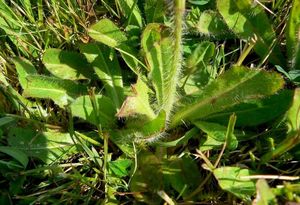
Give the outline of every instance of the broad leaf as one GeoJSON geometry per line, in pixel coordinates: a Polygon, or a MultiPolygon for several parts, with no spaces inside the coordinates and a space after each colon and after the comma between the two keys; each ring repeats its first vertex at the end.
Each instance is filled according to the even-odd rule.
{"type": "Polygon", "coordinates": [[[263,99],[251,100],[246,101],[231,108],[225,110],[219,113],[216,113],[209,116],[205,117],[205,121],[214,122],[220,123],[224,125],[227,124],[228,119],[231,114],[234,113],[237,115],[237,119],[236,126],[242,127],[249,126],[256,126],[260,124],[265,123],[278,117],[286,112],[289,108],[292,102],[293,92],[289,90],[284,90],[276,94],[271,96],[263,99]]]}
{"type": "Polygon", "coordinates": [[[137,5],[137,0],[116,0],[116,3],[120,9],[123,15],[127,20],[127,24],[130,25],[136,25],[140,27],[144,26],[143,25],[143,21],[140,10],[139,9],[137,5]]]}
{"type": "Polygon", "coordinates": [[[236,35],[241,38],[245,40],[249,40],[255,35],[257,39],[254,49],[263,59],[270,54],[269,58],[273,64],[278,65],[285,66],[285,59],[281,51],[279,46],[276,42],[276,37],[275,33],[267,16],[264,12],[263,8],[258,4],[254,5],[254,2],[251,0],[217,0],[217,7],[219,11],[223,17],[229,28],[233,30],[236,35]],[[272,45],[276,44],[272,50],[272,45]],[[272,52],[270,53],[270,49],[272,52]]]}
{"type": "MultiPolygon", "coordinates": [[[[193,123],[194,124],[200,129],[207,134],[206,139],[203,139],[200,143],[200,149],[201,151],[214,150],[221,147],[226,141],[226,139],[227,127],[215,123],[201,122],[203,121],[198,121],[193,123]]],[[[237,148],[238,142],[236,136],[233,134],[230,139],[230,143],[231,144],[227,145],[229,149],[233,150],[237,148]]]]}
{"type": "Polygon", "coordinates": [[[243,67],[234,67],[226,72],[217,79],[209,84],[200,91],[182,100],[179,109],[173,117],[171,124],[174,126],[183,121],[188,121],[202,119],[214,113],[220,112],[233,106],[249,100],[257,99],[274,94],[283,87],[284,81],[279,74],[265,71],[261,69],[250,69],[243,67]]]}
{"type": "Polygon", "coordinates": [[[57,78],[38,75],[28,75],[26,78],[27,81],[26,86],[24,89],[23,95],[26,97],[47,98],[52,100],[58,105],[63,108],[63,107],[71,102],[77,97],[87,93],[87,90],[85,86],[76,83],[70,80],[65,80],[57,78]]]}
{"type": "Polygon", "coordinates": [[[146,18],[147,23],[162,23],[164,22],[165,6],[165,1],[163,0],[146,0],[145,3],[144,7],[146,18]]]}
{"type": "Polygon", "coordinates": [[[26,153],[28,156],[33,157],[40,159],[46,163],[49,164],[58,160],[63,159],[70,154],[76,152],[76,145],[74,139],[67,133],[63,133],[51,131],[45,132],[37,132],[27,128],[13,128],[9,131],[8,138],[8,142],[10,146],[21,151],[26,153]]]}
{"type": "Polygon", "coordinates": [[[126,36],[111,20],[107,19],[103,19],[98,22],[90,27],[88,30],[89,35],[94,39],[99,42],[116,49],[121,52],[121,54],[126,63],[132,70],[134,73],[139,74],[138,62],[136,58],[137,54],[137,51],[136,51],[126,43],[128,40],[126,36]]]}
{"type": "Polygon", "coordinates": [[[94,109],[90,98],[87,94],[76,99],[71,105],[71,107],[72,115],[75,116],[79,117],[97,126],[97,125],[101,124],[101,127],[108,127],[113,126],[116,119],[115,116],[116,110],[114,105],[110,99],[104,96],[100,95],[96,95],[95,97],[97,105],[97,111],[95,110],[94,109]]]}
{"type": "Polygon", "coordinates": [[[91,79],[93,75],[93,73],[91,67],[88,63],[86,59],[80,54],[75,52],[61,50],[59,49],[47,49],[44,54],[43,57],[43,62],[46,68],[50,73],[59,78],[73,80],[87,79],[91,79]]]}
{"type": "Polygon", "coordinates": [[[27,60],[23,58],[15,58],[14,61],[18,75],[18,78],[20,83],[23,89],[24,88],[27,86],[27,81],[26,79],[27,75],[32,74],[37,74],[37,72],[35,68],[32,64],[32,63],[27,60]]]}
{"type": "Polygon", "coordinates": [[[288,21],[286,31],[286,39],[287,51],[288,57],[291,62],[291,69],[300,69],[300,39],[299,35],[300,29],[300,1],[298,0],[293,0],[292,7],[291,5],[291,10],[288,21]]]}
{"type": "Polygon", "coordinates": [[[29,161],[28,156],[22,151],[13,147],[7,146],[0,146],[0,152],[2,152],[8,155],[9,155],[15,159],[25,168],[26,168],[29,161]]]}
{"type": "Polygon", "coordinates": [[[81,52],[85,55],[88,61],[93,67],[95,72],[99,78],[104,84],[106,95],[110,97],[118,109],[121,107],[124,98],[123,87],[123,83],[122,79],[121,70],[118,62],[117,57],[114,51],[109,52],[109,48],[101,45],[95,44],[85,44],[80,47],[81,52]]]}
{"type": "Polygon", "coordinates": [[[132,96],[128,96],[117,114],[118,117],[125,117],[132,116],[137,114],[144,115],[149,119],[153,119],[155,118],[155,114],[150,105],[149,100],[149,94],[150,90],[146,84],[140,79],[139,78],[136,84],[132,86],[132,96]]]}
{"type": "Polygon", "coordinates": [[[221,167],[214,170],[213,173],[222,189],[229,192],[233,194],[239,198],[245,200],[250,201],[252,195],[254,195],[255,191],[255,182],[243,177],[246,177],[252,174],[252,171],[248,170],[249,169],[244,169],[237,167],[221,167]]]}

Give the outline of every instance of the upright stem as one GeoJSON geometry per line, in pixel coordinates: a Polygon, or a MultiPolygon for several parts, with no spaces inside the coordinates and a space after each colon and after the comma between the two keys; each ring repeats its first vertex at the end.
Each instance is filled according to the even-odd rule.
{"type": "Polygon", "coordinates": [[[174,25],[175,23],[174,35],[175,39],[174,40],[174,55],[172,64],[172,68],[170,72],[170,77],[169,81],[170,85],[169,87],[171,90],[167,100],[166,105],[167,118],[171,117],[169,116],[176,100],[176,89],[178,85],[180,72],[181,71],[182,57],[182,46],[183,24],[184,24],[183,20],[185,9],[185,0],[174,0],[174,10],[175,14],[174,19],[175,20],[174,25]]]}

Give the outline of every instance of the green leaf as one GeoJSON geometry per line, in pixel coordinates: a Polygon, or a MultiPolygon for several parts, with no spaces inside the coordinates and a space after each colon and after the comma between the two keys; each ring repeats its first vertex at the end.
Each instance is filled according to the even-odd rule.
{"type": "Polygon", "coordinates": [[[217,7],[220,13],[223,17],[229,28],[240,38],[245,40],[249,40],[255,35],[257,39],[254,49],[262,58],[264,58],[269,55],[269,58],[272,63],[276,65],[284,66],[286,61],[281,51],[279,46],[276,42],[276,36],[274,31],[269,20],[262,7],[258,4],[254,5],[253,0],[217,0],[217,7]],[[272,50],[272,46],[275,43],[273,50],[272,50]],[[270,53],[270,49],[272,52],[270,53]]]}
{"type": "Polygon", "coordinates": [[[146,58],[148,64],[149,72],[149,77],[152,82],[156,92],[156,98],[158,105],[158,110],[162,109],[166,111],[167,117],[168,118],[170,114],[173,104],[174,97],[176,94],[176,77],[176,69],[178,68],[173,68],[173,55],[174,57],[173,44],[174,40],[170,36],[170,34],[167,28],[160,24],[152,23],[153,24],[148,24],[143,33],[142,38],[142,45],[146,58]]]}
{"type": "Polygon", "coordinates": [[[279,93],[263,99],[251,100],[246,101],[231,108],[225,110],[221,112],[213,114],[209,116],[205,117],[205,121],[212,122],[216,122],[224,125],[227,124],[228,119],[232,112],[237,115],[237,119],[236,126],[242,127],[255,126],[262,124],[274,119],[279,116],[284,114],[289,108],[292,102],[293,92],[289,90],[284,90],[279,92],[279,93]]]}
{"type": "Polygon", "coordinates": [[[71,107],[72,115],[75,116],[79,117],[97,126],[100,124],[102,128],[103,127],[107,128],[113,126],[116,120],[115,116],[116,112],[115,106],[114,105],[110,99],[106,97],[101,95],[97,95],[95,96],[97,105],[97,109],[98,113],[94,110],[89,95],[85,95],[76,99],[71,105],[71,107]]]}
{"type": "Polygon", "coordinates": [[[147,0],[146,2],[145,0],[144,10],[145,10],[144,12],[146,16],[146,19],[147,23],[162,23],[164,22],[165,6],[165,1],[163,0],[147,0]]]}
{"type": "Polygon", "coordinates": [[[300,29],[300,2],[297,0],[293,0],[289,17],[286,30],[286,41],[287,51],[288,57],[291,62],[291,69],[299,69],[300,67],[300,39],[299,35],[300,29]]]}
{"type": "MultiPolygon", "coordinates": [[[[196,121],[198,122],[193,122],[197,127],[207,134],[206,139],[201,141],[200,144],[200,149],[201,151],[214,150],[221,147],[226,141],[226,139],[227,127],[214,123],[203,122],[201,121],[196,121]]],[[[236,137],[234,134],[229,138],[231,139],[229,145],[227,145],[229,149],[233,150],[237,148],[238,142],[236,137]]]]}
{"type": "Polygon", "coordinates": [[[157,142],[154,144],[162,147],[174,147],[188,143],[188,140],[199,134],[199,130],[196,128],[192,128],[192,129],[188,131],[183,135],[185,136],[180,137],[180,138],[173,141],[169,141],[165,142],[166,141],[158,142],[157,142]]]}
{"type": "Polygon", "coordinates": [[[199,182],[201,181],[200,172],[195,161],[190,157],[188,155],[184,155],[184,156],[179,158],[174,156],[169,159],[165,162],[163,164],[163,169],[164,177],[166,177],[166,182],[170,184],[177,192],[182,194],[183,198],[187,196],[192,192],[199,186],[199,182]]]}
{"type": "Polygon", "coordinates": [[[298,89],[295,89],[294,94],[292,106],[290,108],[287,113],[287,124],[289,128],[289,131],[295,131],[300,130],[300,95],[300,88],[296,88],[298,89]]]}
{"type": "Polygon", "coordinates": [[[214,170],[213,173],[222,189],[229,192],[233,194],[239,198],[245,200],[250,201],[252,195],[254,195],[255,191],[255,182],[252,181],[248,179],[242,178],[248,176],[252,174],[252,171],[248,170],[249,169],[244,169],[237,167],[221,167],[214,170]]]}
{"type": "Polygon", "coordinates": [[[150,152],[140,152],[137,159],[138,161],[137,165],[138,165],[137,169],[133,177],[131,178],[130,189],[133,192],[135,192],[134,195],[139,201],[145,202],[148,204],[160,204],[161,199],[158,196],[156,192],[163,189],[163,174],[160,160],[154,155],[150,152]]]}
{"type": "Polygon", "coordinates": [[[143,21],[140,10],[139,9],[137,5],[137,0],[116,0],[116,4],[117,4],[124,17],[126,18],[128,22],[127,24],[130,25],[136,25],[140,27],[143,27],[143,21]]]}
{"type": "Polygon", "coordinates": [[[31,74],[37,74],[37,72],[35,68],[30,61],[27,60],[23,58],[18,57],[20,58],[14,58],[14,63],[15,63],[19,81],[23,89],[26,88],[27,84],[27,82],[26,77],[31,74]]]}
{"type": "Polygon", "coordinates": [[[12,117],[1,117],[0,120],[0,127],[14,121],[16,120],[12,117]]]}
{"type": "Polygon", "coordinates": [[[26,168],[29,161],[28,156],[22,151],[13,147],[5,146],[0,146],[0,152],[2,152],[12,157],[18,161],[24,168],[26,168]]]}
{"type": "Polygon", "coordinates": [[[84,54],[88,61],[93,67],[95,72],[99,78],[104,84],[104,86],[106,93],[113,101],[117,108],[120,108],[124,99],[123,86],[122,76],[121,73],[121,69],[118,62],[117,57],[114,51],[109,52],[109,48],[101,45],[95,44],[89,43],[91,44],[85,44],[80,47],[81,52],[84,54]]]}
{"type": "Polygon", "coordinates": [[[275,205],[277,204],[276,197],[270,188],[268,184],[265,179],[259,179],[256,184],[257,195],[255,201],[256,203],[254,204],[259,205],[275,205]]]}
{"type": "Polygon", "coordinates": [[[180,102],[180,107],[176,113],[175,113],[171,122],[171,126],[173,127],[182,121],[190,121],[204,118],[212,114],[220,112],[233,106],[249,100],[258,99],[274,94],[283,87],[284,81],[279,74],[272,72],[268,72],[261,69],[251,69],[243,67],[233,67],[233,68],[224,73],[205,87],[204,87],[202,91],[197,92],[190,96],[180,102]]]}
{"type": "Polygon", "coordinates": [[[222,38],[231,37],[232,35],[228,28],[228,27],[218,12],[210,10],[206,10],[202,12],[201,12],[199,17],[198,17],[197,21],[194,26],[197,31],[201,34],[203,34],[210,37],[217,38],[222,38]]]}
{"type": "Polygon", "coordinates": [[[126,159],[118,159],[114,161],[110,161],[108,164],[109,169],[112,173],[118,177],[124,177],[129,175],[129,171],[128,168],[133,164],[132,160],[126,159]]]}
{"type": "Polygon", "coordinates": [[[149,100],[149,94],[150,90],[146,84],[140,79],[138,79],[136,84],[132,86],[132,96],[128,96],[117,114],[118,117],[125,117],[132,116],[137,114],[146,116],[149,120],[153,119],[155,118],[155,114],[150,105],[149,100]]]}
{"type": "Polygon", "coordinates": [[[70,80],[65,80],[53,77],[50,77],[38,75],[28,75],[26,78],[27,81],[26,86],[24,89],[23,95],[26,97],[47,98],[52,100],[58,105],[63,108],[66,105],[73,101],[76,97],[83,95],[87,93],[87,90],[85,86],[76,83],[70,80]]]}
{"type": "Polygon", "coordinates": [[[91,68],[87,61],[81,54],[74,52],[68,51],[64,51],[60,49],[55,49],[51,48],[46,50],[43,56],[43,62],[46,68],[50,73],[59,78],[73,80],[87,79],[91,79],[93,75],[92,69],[91,68]]]}
{"type": "Polygon", "coordinates": [[[53,131],[41,132],[37,132],[27,128],[21,128],[15,127],[10,130],[8,136],[8,144],[15,149],[17,149],[27,154],[28,156],[37,158],[48,164],[52,163],[64,158],[69,155],[77,152],[76,143],[69,133],[62,133],[53,131]]]}
{"type": "Polygon", "coordinates": [[[107,19],[103,19],[98,22],[90,27],[88,31],[89,36],[95,40],[106,45],[111,47],[114,48],[120,52],[123,58],[126,63],[132,70],[134,73],[139,74],[138,62],[136,56],[138,56],[136,51],[126,43],[128,40],[126,36],[111,20],[107,19]]]}
{"type": "Polygon", "coordinates": [[[201,67],[199,68],[199,64],[203,67],[207,66],[206,65],[210,60],[213,56],[215,52],[215,44],[211,42],[205,41],[202,42],[198,44],[198,45],[188,58],[186,60],[186,68],[187,68],[186,72],[188,73],[192,73],[196,68],[201,69],[201,67]]]}

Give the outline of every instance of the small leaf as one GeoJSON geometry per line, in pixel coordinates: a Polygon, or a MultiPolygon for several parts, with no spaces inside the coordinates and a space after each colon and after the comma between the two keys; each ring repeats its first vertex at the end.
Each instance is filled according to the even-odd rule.
{"type": "Polygon", "coordinates": [[[201,119],[215,113],[221,112],[233,106],[249,100],[259,99],[269,95],[275,94],[280,89],[284,86],[284,81],[279,74],[265,71],[261,69],[250,69],[243,67],[234,67],[203,88],[203,90],[195,93],[180,102],[180,107],[173,117],[171,124],[172,127],[184,120],[190,121],[200,119],[201,119]]]}
{"type": "Polygon", "coordinates": [[[252,174],[252,171],[248,170],[249,169],[244,169],[237,167],[221,167],[214,170],[213,173],[222,189],[229,192],[233,194],[239,198],[245,200],[250,201],[252,195],[254,195],[255,191],[255,182],[252,181],[248,179],[244,179],[243,177],[246,177],[252,174]]]}
{"type": "Polygon", "coordinates": [[[300,2],[297,0],[293,0],[293,2],[291,6],[291,10],[288,21],[286,31],[286,41],[287,51],[288,57],[291,62],[291,68],[292,70],[300,68],[300,38],[299,34],[300,30],[300,2]]]}
{"type": "Polygon", "coordinates": [[[129,24],[127,25],[136,25],[140,27],[144,26],[142,21],[143,21],[140,10],[139,9],[136,2],[138,1],[136,0],[116,0],[116,3],[121,11],[123,15],[127,20],[127,21],[131,21],[127,23],[129,24]]]}
{"type": "Polygon", "coordinates": [[[139,78],[136,84],[132,86],[132,90],[133,96],[131,96],[127,97],[121,108],[117,114],[118,117],[125,117],[132,116],[137,114],[144,115],[149,119],[154,119],[155,117],[154,111],[152,109],[149,102],[149,94],[148,94],[150,91],[147,85],[140,79],[139,78]]]}
{"type": "Polygon", "coordinates": [[[165,162],[163,164],[163,171],[164,175],[166,178],[166,182],[170,184],[177,192],[182,194],[183,198],[187,196],[199,186],[199,182],[201,181],[200,172],[195,161],[190,157],[186,155],[183,155],[185,156],[179,158],[174,156],[169,159],[165,162]]]}
{"type": "Polygon", "coordinates": [[[102,128],[103,127],[108,127],[113,126],[116,119],[115,118],[115,114],[116,110],[115,107],[110,99],[106,97],[101,95],[97,95],[95,96],[96,100],[98,113],[94,113],[96,112],[93,108],[92,103],[89,96],[87,94],[76,99],[71,105],[71,107],[72,115],[75,116],[79,117],[97,126],[99,122],[102,128]]]}
{"type": "Polygon", "coordinates": [[[197,22],[193,26],[199,33],[210,37],[217,38],[221,38],[232,37],[232,33],[229,31],[228,27],[218,12],[210,10],[206,10],[202,12],[201,12],[197,22]]]}
{"type": "Polygon", "coordinates": [[[186,64],[187,70],[186,72],[190,73],[200,64],[204,67],[203,65],[207,65],[205,64],[213,57],[215,49],[215,44],[211,42],[205,41],[198,44],[198,45],[192,53],[186,60],[186,64]]]}
{"type": "Polygon", "coordinates": [[[28,156],[22,151],[13,147],[5,146],[0,146],[0,152],[2,152],[8,155],[9,155],[15,159],[25,168],[26,168],[29,161],[28,156]]]}
{"type": "Polygon", "coordinates": [[[62,133],[53,131],[41,132],[37,132],[27,128],[21,128],[15,127],[10,130],[8,136],[8,144],[15,149],[17,149],[27,154],[28,156],[37,158],[48,164],[52,163],[58,160],[63,159],[67,156],[73,153],[76,153],[77,148],[76,147],[76,143],[69,133],[62,133]]]}
{"type": "Polygon", "coordinates": [[[114,51],[109,52],[109,48],[102,45],[95,44],[89,43],[91,44],[85,44],[80,47],[81,52],[85,55],[88,61],[93,67],[95,72],[99,78],[104,84],[104,86],[106,93],[113,101],[117,108],[121,107],[124,97],[123,88],[123,84],[121,72],[121,69],[118,62],[117,57],[114,51]]]}
{"type": "MultiPolygon", "coordinates": [[[[214,123],[203,122],[201,121],[196,121],[198,122],[193,122],[197,127],[207,134],[207,135],[206,139],[201,141],[200,144],[200,150],[203,151],[219,148],[225,143],[226,139],[227,127],[214,123]]],[[[230,143],[228,146],[229,149],[233,150],[237,148],[238,142],[236,136],[233,134],[230,139],[230,143]]]]}
{"type": "Polygon", "coordinates": [[[263,58],[269,55],[270,61],[275,65],[284,66],[286,62],[285,58],[281,52],[279,45],[276,42],[276,36],[271,24],[268,18],[263,9],[259,4],[255,4],[252,0],[217,0],[217,7],[220,13],[223,17],[229,28],[240,38],[246,40],[250,40],[255,34],[257,41],[254,47],[255,52],[263,58]],[[272,45],[276,44],[272,50],[272,45]],[[270,49],[272,51],[270,54],[270,49]]]}
{"type": "Polygon", "coordinates": [[[108,163],[109,169],[112,173],[118,177],[124,177],[129,175],[128,167],[129,169],[132,164],[133,164],[132,160],[126,159],[118,159],[114,161],[111,161],[108,163]]]}
{"type": "Polygon", "coordinates": [[[35,68],[31,63],[31,62],[23,58],[15,58],[14,61],[18,75],[18,78],[21,85],[23,89],[26,88],[27,84],[27,82],[26,77],[30,74],[37,74],[37,72],[35,68]]]}
{"type": "Polygon", "coordinates": [[[83,56],[78,53],[69,51],[64,51],[60,49],[55,49],[51,48],[46,50],[43,56],[43,62],[46,68],[50,73],[59,78],[73,80],[87,79],[91,79],[93,75],[93,73],[91,67],[83,56]]]}
{"type": "Polygon", "coordinates": [[[267,182],[263,179],[259,179],[256,184],[257,195],[255,200],[254,201],[253,205],[275,205],[277,204],[276,197],[272,191],[271,190],[267,182]]]}
{"type": "Polygon", "coordinates": [[[27,81],[26,86],[24,89],[23,95],[26,97],[47,98],[52,100],[58,105],[63,108],[66,105],[74,100],[74,98],[87,93],[87,90],[85,86],[76,83],[70,80],[65,80],[57,78],[38,75],[28,75],[26,78],[27,81]]]}
{"type": "Polygon", "coordinates": [[[163,0],[147,0],[146,2],[145,0],[144,12],[146,16],[147,23],[162,23],[164,22],[165,6],[165,1],[163,0]]]}
{"type": "Polygon", "coordinates": [[[139,74],[138,62],[135,56],[138,56],[137,53],[131,46],[127,45],[128,40],[126,36],[111,20],[107,19],[103,19],[98,22],[90,27],[88,30],[89,36],[90,36],[97,41],[111,47],[116,49],[116,50],[120,51],[123,58],[127,65],[131,68],[134,73],[139,74]]]}

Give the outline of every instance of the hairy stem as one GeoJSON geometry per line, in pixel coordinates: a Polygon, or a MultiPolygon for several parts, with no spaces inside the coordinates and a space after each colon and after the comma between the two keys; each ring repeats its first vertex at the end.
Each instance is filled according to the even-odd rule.
{"type": "Polygon", "coordinates": [[[166,96],[167,100],[166,98],[165,108],[167,115],[167,119],[169,119],[170,113],[173,107],[176,100],[176,89],[178,85],[180,72],[181,71],[182,55],[182,47],[183,19],[185,8],[185,0],[175,0],[174,4],[175,2],[174,8],[175,14],[174,18],[175,22],[174,37],[175,37],[174,42],[174,55],[172,64],[172,68],[169,75],[170,77],[169,81],[170,85],[168,87],[171,89],[169,93],[169,96],[166,96]]]}

